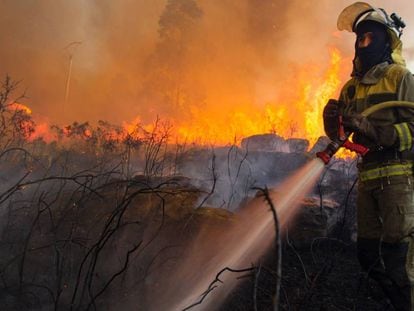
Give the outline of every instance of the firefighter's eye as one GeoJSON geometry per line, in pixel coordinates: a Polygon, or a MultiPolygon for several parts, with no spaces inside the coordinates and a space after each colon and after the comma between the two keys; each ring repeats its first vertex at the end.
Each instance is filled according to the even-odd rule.
{"type": "Polygon", "coordinates": [[[365,32],[367,33],[359,34],[357,38],[358,38],[358,41],[371,40],[373,39],[373,33],[371,32],[365,32]]]}
{"type": "Polygon", "coordinates": [[[358,46],[363,47],[365,47],[369,45],[373,40],[373,33],[371,32],[368,32],[360,34],[357,37],[358,46]]]}

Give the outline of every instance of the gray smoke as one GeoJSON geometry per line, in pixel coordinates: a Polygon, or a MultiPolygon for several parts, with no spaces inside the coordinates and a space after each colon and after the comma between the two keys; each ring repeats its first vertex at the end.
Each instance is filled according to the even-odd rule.
{"type": "MultiPolygon", "coordinates": [[[[2,64],[0,75],[7,73],[17,80],[22,80],[21,87],[26,90],[29,98],[25,101],[35,112],[48,118],[51,123],[68,122],[75,120],[88,120],[92,122],[102,119],[114,122],[131,121],[137,114],[150,119],[157,114],[168,113],[168,101],[159,93],[145,92],[152,81],[158,81],[153,77],[169,61],[180,62],[166,50],[159,61],[154,61],[154,54],[159,56],[162,28],[159,22],[164,15],[174,17],[174,1],[158,0],[89,1],[41,0],[36,1],[4,0],[0,2],[0,57],[2,64]],[[72,52],[73,58],[72,78],[68,104],[63,115],[66,79],[69,67],[69,57],[72,52]],[[74,50],[64,49],[72,42],[83,42],[74,50]]],[[[288,3],[279,1],[237,0],[214,1],[200,0],[191,2],[201,12],[194,15],[194,23],[187,29],[192,31],[191,38],[182,38],[181,42],[188,49],[181,59],[184,64],[172,72],[183,74],[173,80],[178,84],[171,88],[181,92],[177,104],[186,108],[186,104],[219,105],[220,100],[231,98],[236,102],[240,99],[260,104],[277,97],[278,92],[294,75],[294,69],[307,62],[327,63],[329,58],[327,46],[337,46],[344,55],[352,56],[353,35],[336,31],[336,18],[341,9],[353,1],[292,1],[288,3]]],[[[405,19],[407,27],[404,37],[408,62],[412,67],[414,41],[410,3],[406,1],[372,1],[374,5],[382,6],[390,12],[395,11],[405,19]]]]}

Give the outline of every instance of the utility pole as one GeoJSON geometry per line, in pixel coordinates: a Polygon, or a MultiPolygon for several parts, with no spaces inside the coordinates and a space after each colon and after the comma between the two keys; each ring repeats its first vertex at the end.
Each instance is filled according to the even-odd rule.
{"type": "Polygon", "coordinates": [[[75,41],[70,43],[63,49],[68,52],[69,58],[69,64],[67,76],[66,81],[65,92],[65,96],[62,108],[62,113],[64,116],[65,110],[66,105],[67,107],[69,97],[71,76],[72,74],[73,57],[77,47],[83,42],[80,41],[75,41]]]}

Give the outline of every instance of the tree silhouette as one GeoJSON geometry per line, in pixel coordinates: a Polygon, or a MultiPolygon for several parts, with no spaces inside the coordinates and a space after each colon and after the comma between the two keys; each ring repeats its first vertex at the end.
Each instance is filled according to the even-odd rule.
{"type": "Polygon", "coordinates": [[[190,102],[192,103],[199,102],[202,96],[196,94],[196,90],[199,89],[192,73],[193,68],[192,63],[192,52],[197,43],[193,40],[197,38],[201,18],[203,13],[195,0],[169,0],[166,5],[159,19],[159,40],[154,51],[147,61],[146,76],[139,96],[144,102],[144,107],[153,106],[155,105],[171,116],[185,113],[186,104],[190,102]]]}

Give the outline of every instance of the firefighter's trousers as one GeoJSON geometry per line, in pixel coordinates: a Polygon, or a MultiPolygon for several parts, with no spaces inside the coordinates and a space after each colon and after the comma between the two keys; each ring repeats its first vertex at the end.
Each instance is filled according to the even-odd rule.
{"type": "Polygon", "coordinates": [[[376,280],[390,300],[396,310],[414,311],[414,186],[414,179],[412,174],[393,176],[387,176],[363,181],[359,179],[357,204],[358,222],[358,258],[363,269],[367,272],[369,276],[376,280]]]}

